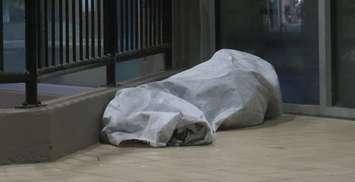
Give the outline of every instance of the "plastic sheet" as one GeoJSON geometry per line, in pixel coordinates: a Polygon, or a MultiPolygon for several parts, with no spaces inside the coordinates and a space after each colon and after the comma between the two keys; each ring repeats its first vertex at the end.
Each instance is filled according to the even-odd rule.
{"type": "Polygon", "coordinates": [[[148,143],[153,147],[199,145],[209,144],[213,142],[216,130],[253,126],[263,123],[266,118],[272,118],[281,115],[281,96],[278,78],[272,65],[258,57],[243,52],[232,50],[219,50],[210,60],[195,67],[164,80],[143,85],[133,88],[119,90],[114,98],[107,107],[103,117],[104,125],[102,132],[111,144],[118,145],[124,141],[136,140],[148,143]]]}

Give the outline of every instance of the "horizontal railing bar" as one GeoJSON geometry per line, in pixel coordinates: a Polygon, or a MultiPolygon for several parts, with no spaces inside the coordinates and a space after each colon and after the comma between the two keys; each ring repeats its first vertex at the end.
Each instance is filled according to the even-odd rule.
{"type": "Polygon", "coordinates": [[[169,70],[161,71],[157,73],[154,73],[146,75],[130,80],[118,82],[118,84],[117,84],[119,89],[128,88],[138,86],[144,84],[161,80],[168,78],[181,72],[186,70],[186,68],[182,68],[182,69],[169,70]]]}
{"type": "Polygon", "coordinates": [[[131,59],[143,58],[144,57],[153,55],[161,53],[164,53],[170,49],[170,44],[166,44],[163,46],[155,47],[142,49],[140,50],[127,51],[122,53],[119,53],[115,55],[115,58],[118,59],[117,62],[123,62],[128,61],[131,59]]]}
{"type": "Polygon", "coordinates": [[[27,81],[28,79],[28,74],[22,73],[23,74],[19,73],[0,73],[0,83],[23,83],[27,81]]]}
{"type": "Polygon", "coordinates": [[[58,71],[62,72],[57,74],[59,75],[66,74],[80,71],[84,70],[88,68],[93,68],[106,65],[114,60],[118,62],[123,62],[128,61],[132,59],[140,58],[157,54],[166,52],[171,46],[169,45],[171,44],[167,44],[157,47],[131,51],[128,51],[121,53],[116,54],[112,56],[113,55],[107,55],[103,56],[100,58],[94,58],[85,60],[78,62],[74,62],[70,64],[65,64],[54,67],[45,68],[38,71],[38,73],[40,76],[52,73],[53,72],[60,72],[58,71]],[[72,70],[68,70],[70,69],[74,69],[74,71],[72,70]],[[83,68],[78,68],[81,67],[83,68]]]}
{"type": "Polygon", "coordinates": [[[83,66],[90,65],[98,64],[103,65],[107,64],[105,60],[110,59],[112,59],[112,57],[108,56],[103,56],[100,58],[85,59],[77,62],[75,62],[68,64],[59,65],[42,69],[38,71],[38,74],[41,75],[49,74],[53,72],[61,71],[66,69],[70,69],[83,66]]]}
{"type": "MultiPolygon", "coordinates": [[[[51,78],[59,76],[66,75],[83,71],[96,68],[99,67],[104,66],[113,59],[112,58],[108,56],[107,57],[103,57],[99,59],[99,61],[95,61],[95,63],[88,64],[84,64],[80,65],[81,64],[71,65],[71,67],[66,68],[62,68],[54,71],[52,70],[47,70],[47,72],[43,72],[39,77],[39,81],[42,81],[51,78]]],[[[97,59],[94,60],[98,60],[98,58],[97,59]]]]}

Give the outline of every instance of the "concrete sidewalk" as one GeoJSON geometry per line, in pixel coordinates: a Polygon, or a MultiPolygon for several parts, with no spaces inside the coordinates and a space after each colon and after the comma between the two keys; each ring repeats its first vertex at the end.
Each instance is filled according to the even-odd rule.
{"type": "Polygon", "coordinates": [[[227,131],[218,133],[217,140],[213,145],[197,147],[169,148],[155,149],[138,145],[131,146],[125,145],[120,148],[106,145],[98,145],[65,158],[53,163],[26,165],[4,166],[0,167],[0,181],[13,182],[31,181],[36,182],[54,181],[103,182],[109,181],[116,182],[167,182],[171,181],[178,182],[200,181],[207,182],[285,182],[348,182],[355,181],[355,121],[287,115],[277,120],[271,121],[262,126],[246,129],[227,131]]]}

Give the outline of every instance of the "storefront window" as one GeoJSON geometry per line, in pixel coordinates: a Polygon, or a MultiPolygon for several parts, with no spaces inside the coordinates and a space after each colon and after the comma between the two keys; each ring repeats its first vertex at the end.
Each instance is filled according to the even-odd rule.
{"type": "Polygon", "coordinates": [[[288,103],[303,104],[319,104],[319,78],[318,55],[318,3],[314,0],[219,0],[217,8],[217,31],[218,47],[236,49],[248,52],[259,56],[273,64],[279,76],[281,84],[284,102],[288,103]]]}
{"type": "Polygon", "coordinates": [[[335,18],[333,23],[334,39],[334,48],[333,46],[334,54],[334,65],[333,69],[335,78],[333,84],[335,91],[335,105],[342,107],[348,107],[355,108],[355,99],[354,95],[355,91],[355,78],[354,74],[355,66],[355,1],[351,0],[334,0],[333,12],[335,18]]]}
{"type": "Polygon", "coordinates": [[[24,0],[3,0],[3,6],[4,40],[4,70],[7,72],[24,72],[25,68],[25,25],[24,21],[25,19],[24,0]]]}

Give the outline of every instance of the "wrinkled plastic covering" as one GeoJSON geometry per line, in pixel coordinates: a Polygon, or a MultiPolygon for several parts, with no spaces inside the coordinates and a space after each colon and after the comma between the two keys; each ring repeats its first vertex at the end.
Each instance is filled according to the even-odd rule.
{"type": "Polygon", "coordinates": [[[180,73],[165,80],[151,83],[132,88],[123,89],[118,91],[115,97],[108,106],[104,114],[104,126],[103,133],[111,144],[118,145],[124,141],[136,140],[146,142],[155,147],[211,144],[214,139],[214,134],[219,128],[227,129],[257,125],[263,123],[265,118],[272,118],[281,114],[281,97],[278,78],[272,66],[260,58],[246,53],[233,50],[220,50],[209,60],[189,70],[180,73]]]}

